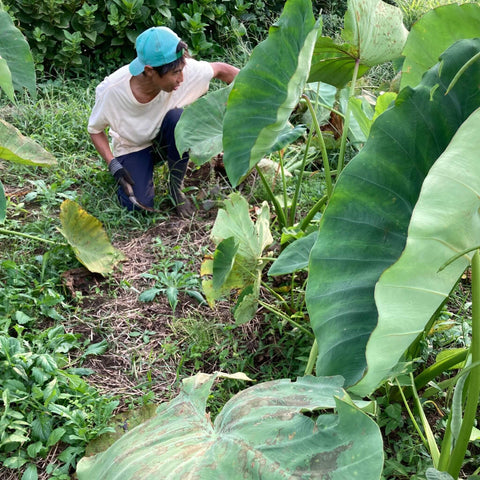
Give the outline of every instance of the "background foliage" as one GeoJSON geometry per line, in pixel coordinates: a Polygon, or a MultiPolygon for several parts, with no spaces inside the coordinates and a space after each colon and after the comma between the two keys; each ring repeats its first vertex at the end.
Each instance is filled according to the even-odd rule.
{"type": "Polygon", "coordinates": [[[73,73],[88,70],[92,71],[130,61],[134,55],[133,45],[138,34],[150,26],[164,25],[173,29],[187,42],[192,53],[202,55],[223,54],[226,48],[235,46],[246,33],[254,37],[261,36],[265,33],[267,26],[283,7],[283,2],[234,0],[225,2],[202,0],[190,2],[178,2],[174,0],[101,0],[97,2],[77,0],[7,0],[3,3],[27,39],[32,51],[38,70],[73,73]]]}

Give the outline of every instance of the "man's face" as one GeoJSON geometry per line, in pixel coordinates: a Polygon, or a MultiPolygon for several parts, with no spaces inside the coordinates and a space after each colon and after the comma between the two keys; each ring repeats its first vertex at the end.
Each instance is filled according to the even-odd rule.
{"type": "Polygon", "coordinates": [[[161,76],[155,71],[155,80],[157,84],[160,89],[167,92],[171,92],[178,89],[180,85],[183,81],[183,66],[180,66],[174,70],[172,70],[161,76]]]}

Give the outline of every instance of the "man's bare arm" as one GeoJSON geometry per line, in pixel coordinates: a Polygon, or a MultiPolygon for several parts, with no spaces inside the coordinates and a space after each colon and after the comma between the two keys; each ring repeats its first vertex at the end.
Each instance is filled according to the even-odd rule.
{"type": "Polygon", "coordinates": [[[107,136],[105,132],[94,134],[90,134],[91,139],[97,151],[104,160],[105,160],[108,165],[114,156],[111,150],[107,136]]]}
{"type": "Polygon", "coordinates": [[[239,70],[238,68],[226,63],[220,62],[212,62],[211,65],[214,71],[214,77],[229,84],[233,81],[236,75],[238,74],[239,70]]]}

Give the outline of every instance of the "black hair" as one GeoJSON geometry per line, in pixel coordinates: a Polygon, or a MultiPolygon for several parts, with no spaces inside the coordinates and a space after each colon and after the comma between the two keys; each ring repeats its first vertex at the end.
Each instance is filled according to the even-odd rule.
{"type": "Polygon", "coordinates": [[[177,59],[172,62],[156,67],[151,67],[160,75],[158,76],[163,76],[169,72],[176,69],[181,66],[182,68],[185,64],[185,58],[189,57],[188,51],[188,47],[186,43],[182,41],[180,41],[177,46],[176,51],[177,53],[183,50],[183,54],[177,59]]]}

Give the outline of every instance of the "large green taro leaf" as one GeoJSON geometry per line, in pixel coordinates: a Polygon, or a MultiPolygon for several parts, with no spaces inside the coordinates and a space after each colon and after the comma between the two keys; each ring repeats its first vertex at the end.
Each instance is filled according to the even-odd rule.
{"type": "Polygon", "coordinates": [[[231,90],[230,86],[212,92],[186,107],[175,129],[175,138],[177,147],[179,152],[189,152],[190,158],[193,162],[200,165],[208,161],[223,150],[223,121],[225,113],[228,96],[231,90]]]}
{"type": "Polygon", "coordinates": [[[56,160],[53,155],[46,150],[33,140],[21,134],[18,129],[1,119],[0,120],[0,158],[17,163],[35,166],[51,166],[56,165],[56,160]]]}
{"type": "Polygon", "coordinates": [[[403,24],[401,10],[380,0],[349,0],[348,7],[345,17],[345,27],[342,31],[342,40],[346,43],[337,43],[328,37],[321,37],[317,40],[313,54],[312,63],[308,81],[322,81],[342,89],[352,79],[356,62],[359,62],[358,76],[362,76],[371,67],[395,59],[401,55],[408,33],[403,24]]]}
{"type": "Polygon", "coordinates": [[[272,150],[280,133],[285,131],[290,115],[300,99],[310,67],[311,56],[319,27],[314,18],[310,0],[287,0],[282,14],[277,22],[270,28],[268,38],[255,47],[247,64],[238,74],[229,97],[223,128],[224,163],[229,180],[235,186],[250,169],[254,167],[263,156],[272,150]]]}
{"type": "Polygon", "coordinates": [[[26,87],[31,95],[35,97],[36,91],[36,84],[34,62],[27,42],[19,30],[15,27],[9,14],[0,7],[0,57],[6,61],[10,72],[14,89],[21,92],[26,87]]]}
{"type": "Polygon", "coordinates": [[[89,271],[106,275],[112,272],[116,264],[125,259],[123,253],[117,249],[111,244],[105,231],[100,221],[86,212],[76,203],[67,199],[62,203],[61,207],[60,218],[62,226],[61,233],[65,237],[72,248],[77,258],[89,271]]]}
{"type": "Polygon", "coordinates": [[[397,261],[405,247],[408,225],[424,179],[433,164],[443,152],[459,127],[480,104],[480,61],[471,66],[447,96],[444,92],[460,67],[480,50],[480,38],[457,42],[442,55],[441,62],[430,70],[415,89],[406,88],[400,92],[394,106],[379,116],[372,126],[370,137],[362,150],[347,166],[340,176],[332,197],[320,223],[319,235],[310,257],[307,293],[307,306],[318,344],[317,375],[340,374],[346,378],[346,384],[351,385],[360,380],[366,367],[365,350],[368,338],[376,326],[378,317],[374,299],[374,287],[383,271],[397,261]]]}
{"type": "Polygon", "coordinates": [[[294,382],[287,379],[258,384],[239,393],[228,402],[212,424],[206,412],[206,402],[216,375],[198,374],[183,381],[182,391],[173,401],[159,406],[155,417],[126,434],[106,451],[96,456],[83,458],[78,464],[77,473],[79,480],[119,480],[148,479],[180,480],[184,479],[215,480],[257,479],[268,480],[293,479],[318,480],[330,478],[338,480],[365,479],[374,480],[380,478],[383,461],[382,440],[378,426],[365,414],[344,400],[341,377],[320,378],[303,377],[294,382]],[[311,415],[312,410],[336,408],[336,412],[311,415]]]}
{"type": "Polygon", "coordinates": [[[441,53],[456,41],[468,38],[475,38],[480,36],[480,5],[476,3],[467,3],[462,5],[452,4],[438,7],[428,12],[414,24],[408,37],[403,53],[405,57],[403,65],[400,87],[409,86],[413,87],[418,85],[424,72],[436,64],[437,60],[441,53]]]}
{"type": "Polygon", "coordinates": [[[368,367],[365,377],[352,389],[356,392],[367,395],[386,377],[405,351],[424,329],[432,316],[446,299],[470,261],[474,253],[466,254],[445,268],[440,270],[452,257],[479,244],[480,234],[480,163],[477,155],[480,150],[480,110],[477,109],[460,128],[445,151],[432,167],[424,182],[410,222],[406,247],[400,259],[382,274],[375,288],[375,298],[378,311],[378,324],[368,341],[366,354],[368,367]]]}

